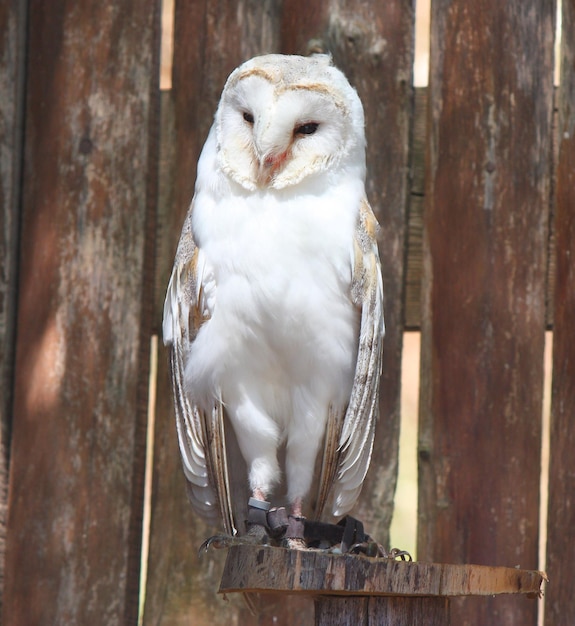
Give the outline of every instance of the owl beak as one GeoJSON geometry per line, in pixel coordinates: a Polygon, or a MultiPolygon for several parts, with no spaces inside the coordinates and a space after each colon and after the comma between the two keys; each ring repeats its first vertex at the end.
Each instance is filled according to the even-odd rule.
{"type": "Polygon", "coordinates": [[[282,167],[287,158],[288,152],[287,150],[282,152],[269,152],[263,155],[259,160],[257,179],[258,185],[262,187],[268,186],[282,167]]]}

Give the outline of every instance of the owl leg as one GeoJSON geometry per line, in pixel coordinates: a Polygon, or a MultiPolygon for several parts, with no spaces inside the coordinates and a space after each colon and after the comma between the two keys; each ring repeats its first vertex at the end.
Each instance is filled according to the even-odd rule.
{"type": "Polygon", "coordinates": [[[314,474],[316,459],[320,443],[323,437],[322,421],[308,415],[308,419],[296,422],[288,434],[286,449],[286,475],[288,491],[288,497],[291,507],[291,511],[294,516],[301,516],[303,511],[303,503],[311,488],[314,474]]]}
{"type": "Polygon", "coordinates": [[[277,450],[280,434],[277,424],[263,411],[246,396],[242,395],[237,402],[229,403],[227,409],[240,449],[248,470],[248,479],[252,495],[248,505],[248,534],[260,536],[264,540],[266,536],[265,529],[266,514],[270,507],[267,498],[280,479],[280,472],[277,456],[277,450]]]}
{"type": "Polygon", "coordinates": [[[315,433],[310,433],[304,428],[298,428],[289,435],[286,452],[286,473],[288,488],[288,497],[290,504],[289,524],[286,533],[285,545],[291,549],[303,549],[307,547],[304,536],[305,519],[303,515],[303,503],[310,490],[313,477],[318,448],[315,433]]]}

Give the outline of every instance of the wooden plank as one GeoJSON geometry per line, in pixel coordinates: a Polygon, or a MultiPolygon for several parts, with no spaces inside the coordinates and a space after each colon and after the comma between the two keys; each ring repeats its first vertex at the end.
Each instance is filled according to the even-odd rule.
{"type": "Polygon", "coordinates": [[[427,626],[450,626],[448,599],[439,598],[357,597],[359,596],[345,597],[321,596],[315,600],[315,626],[347,626],[351,625],[376,626],[412,626],[420,624],[427,626]]]}
{"type": "MultiPolygon", "coordinates": [[[[424,264],[419,454],[420,471],[418,556],[421,560],[537,567],[545,294],[545,279],[551,139],[553,24],[553,4],[534,0],[518,3],[496,0],[476,2],[437,0],[432,5],[431,68],[428,119],[426,202],[424,216],[424,264]]],[[[475,602],[453,601],[452,623],[536,624],[536,606],[512,597],[475,602]]]]}
{"type": "MultiPolygon", "coordinates": [[[[416,330],[420,329],[421,313],[421,284],[423,268],[423,213],[425,201],[425,145],[427,106],[427,87],[414,88],[414,117],[410,153],[411,188],[410,193],[407,249],[405,297],[405,330],[416,330]]],[[[546,323],[548,330],[553,328],[553,299],[555,279],[555,232],[553,216],[551,215],[549,222],[546,285],[546,323]]],[[[553,144],[552,163],[557,164],[558,127],[557,116],[557,104],[553,106],[553,144]]],[[[553,193],[549,197],[550,210],[553,211],[553,193]]],[[[556,93],[554,89],[554,103],[556,93]]]]}
{"type": "Polygon", "coordinates": [[[133,624],[137,621],[148,356],[150,322],[151,280],[146,276],[153,256],[147,231],[154,228],[156,166],[154,137],[156,125],[154,97],[158,81],[157,36],[157,3],[66,2],[33,0],[29,5],[25,156],[14,412],[6,568],[9,573],[1,623],[16,625],[41,624],[133,624]]]}
{"type": "Polygon", "coordinates": [[[284,4],[285,17],[282,32],[282,45],[285,52],[307,53],[309,49],[320,49],[331,53],[335,63],[346,75],[359,94],[365,109],[367,146],[367,195],[381,227],[378,238],[384,284],[386,332],[380,399],[380,418],[377,430],[372,463],[359,501],[353,514],[364,522],[369,533],[384,544],[388,544],[397,472],[402,341],[404,321],[405,248],[407,237],[407,210],[409,191],[409,141],[412,118],[412,80],[414,23],[413,2],[400,0],[383,3],[373,0],[366,2],[315,2],[312,10],[307,0],[290,0],[284,4]],[[306,21],[298,19],[305,13],[306,21]]]}
{"type": "Polygon", "coordinates": [[[423,218],[425,175],[425,149],[427,102],[427,88],[415,88],[414,93],[414,117],[410,151],[410,191],[406,258],[405,297],[405,321],[404,330],[416,330],[420,328],[421,312],[421,286],[423,263],[423,218]]]}
{"type": "MultiPolygon", "coordinates": [[[[421,316],[421,285],[423,269],[423,213],[425,201],[425,146],[427,107],[427,87],[414,88],[414,107],[412,136],[410,150],[410,191],[408,229],[406,256],[405,298],[405,320],[404,329],[408,331],[420,330],[421,316]]],[[[551,214],[549,223],[546,284],[546,324],[549,331],[553,326],[553,300],[555,277],[555,224],[551,214]]],[[[556,103],[553,110],[553,149],[552,164],[557,163],[558,128],[556,103]]],[[[553,194],[549,195],[550,210],[553,211],[553,194]]]]}
{"type": "Polygon", "coordinates": [[[26,6],[24,2],[11,0],[0,5],[0,612],[2,604],[6,536],[10,435],[13,397],[13,373],[15,344],[18,231],[20,205],[22,146],[22,106],[24,81],[25,31],[26,6]]]}
{"type": "MultiPolygon", "coordinates": [[[[183,221],[193,194],[197,160],[213,119],[222,88],[229,73],[244,60],[259,53],[270,52],[277,47],[280,10],[277,0],[245,0],[239,3],[229,0],[205,1],[176,0],[175,5],[172,91],[163,93],[162,108],[161,164],[155,307],[157,324],[161,322],[163,302],[183,221]]],[[[201,543],[217,530],[204,523],[192,510],[186,496],[186,487],[177,443],[166,352],[162,345],[159,356],[154,457],[154,471],[149,564],[143,624],[193,623],[198,626],[239,623],[247,625],[257,623],[242,601],[221,602],[216,593],[224,557],[216,551],[198,558],[197,550],[201,543]]]]}
{"type": "Polygon", "coordinates": [[[324,596],[364,596],[449,597],[473,595],[486,596],[509,594],[528,594],[538,596],[543,578],[542,572],[505,567],[496,567],[477,565],[459,565],[400,561],[370,558],[359,555],[341,555],[315,550],[290,550],[265,546],[244,545],[232,546],[229,550],[220,586],[220,593],[252,591],[265,592],[278,591],[286,593],[320,594],[324,596]]]}
{"type": "Polygon", "coordinates": [[[573,421],[575,406],[575,362],[573,346],[575,346],[575,326],[573,322],[575,307],[575,175],[573,168],[575,161],[575,59],[575,0],[563,0],[562,8],[561,81],[559,92],[559,152],[556,193],[556,232],[557,242],[555,308],[555,321],[553,337],[553,364],[549,488],[547,555],[547,568],[551,583],[546,590],[545,609],[545,623],[550,625],[570,622],[575,614],[575,596],[573,592],[573,581],[575,577],[575,564],[571,558],[573,530],[575,526],[575,432],[573,421]]]}

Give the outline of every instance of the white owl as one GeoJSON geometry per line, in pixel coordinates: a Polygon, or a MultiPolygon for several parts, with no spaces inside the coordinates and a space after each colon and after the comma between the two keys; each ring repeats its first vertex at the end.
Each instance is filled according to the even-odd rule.
{"type": "Polygon", "coordinates": [[[185,221],[165,301],[163,334],[170,351],[179,443],[192,504],[203,517],[216,523],[219,518],[230,535],[243,530],[248,498],[265,509],[268,498],[279,504],[283,484],[292,516],[344,515],[355,503],[370,462],[377,411],[384,328],[382,282],[376,239],[377,224],[366,198],[364,116],[359,96],[325,54],[311,57],[268,55],[246,61],[231,74],[225,85],[212,127],[199,160],[195,194],[185,221]]]}

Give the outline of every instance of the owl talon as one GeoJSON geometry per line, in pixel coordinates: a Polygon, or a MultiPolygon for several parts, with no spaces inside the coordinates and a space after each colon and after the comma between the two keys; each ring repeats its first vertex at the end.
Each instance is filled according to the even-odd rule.
{"type": "Polygon", "coordinates": [[[382,558],[392,560],[412,561],[412,557],[408,551],[393,548],[388,553],[381,544],[371,540],[368,540],[363,542],[352,545],[349,550],[349,553],[354,554],[363,554],[369,557],[376,558],[382,558]]]}
{"type": "Polygon", "coordinates": [[[229,535],[225,535],[215,535],[210,537],[202,543],[197,553],[201,555],[202,552],[207,552],[210,548],[219,549],[224,549],[229,547],[234,544],[235,537],[229,535]]]}
{"type": "Polygon", "coordinates": [[[411,555],[408,551],[395,548],[393,548],[385,557],[391,560],[397,560],[408,561],[410,562],[414,560],[411,555]]]}
{"type": "Polygon", "coordinates": [[[198,551],[199,554],[206,552],[211,548],[218,549],[227,549],[236,545],[267,545],[269,542],[269,537],[264,527],[259,525],[254,524],[249,527],[247,534],[234,536],[222,534],[212,536],[202,543],[198,551]]]}

